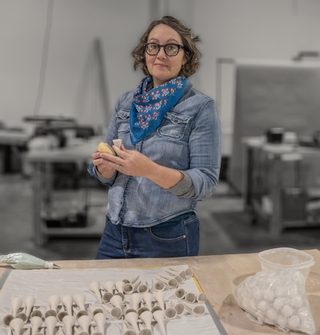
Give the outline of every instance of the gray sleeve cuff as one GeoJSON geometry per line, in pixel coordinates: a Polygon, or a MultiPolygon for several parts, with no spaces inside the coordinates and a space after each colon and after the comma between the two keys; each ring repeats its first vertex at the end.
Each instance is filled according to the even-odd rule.
{"type": "Polygon", "coordinates": [[[189,198],[194,196],[195,195],[195,191],[193,183],[188,173],[184,171],[178,170],[180,172],[184,175],[184,178],[174,186],[166,190],[168,191],[178,196],[178,197],[189,198]]]}
{"type": "Polygon", "coordinates": [[[100,182],[104,184],[112,182],[115,178],[116,174],[114,174],[114,176],[110,178],[106,178],[102,175],[99,172],[96,168],[96,165],[94,168],[94,172],[96,176],[99,180],[100,182]]]}

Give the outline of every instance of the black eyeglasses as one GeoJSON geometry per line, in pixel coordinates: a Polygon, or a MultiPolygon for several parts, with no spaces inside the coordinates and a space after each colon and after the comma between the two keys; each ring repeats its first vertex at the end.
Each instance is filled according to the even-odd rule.
{"type": "Polygon", "coordinates": [[[175,56],[179,53],[180,49],[184,49],[184,47],[178,44],[171,44],[162,45],[154,43],[146,43],[145,46],[145,50],[149,55],[154,56],[158,54],[162,46],[164,49],[164,51],[167,56],[171,57],[175,56]]]}

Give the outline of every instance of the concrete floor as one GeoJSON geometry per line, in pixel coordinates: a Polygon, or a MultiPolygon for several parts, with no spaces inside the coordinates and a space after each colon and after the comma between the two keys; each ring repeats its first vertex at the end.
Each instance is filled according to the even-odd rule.
{"type": "MultiPolygon", "coordinates": [[[[278,239],[270,236],[267,225],[262,223],[252,226],[249,214],[243,210],[243,199],[232,192],[227,183],[221,181],[215,194],[209,199],[198,203],[198,215],[200,222],[200,255],[228,254],[239,253],[256,252],[275,247],[286,246],[301,249],[320,249],[320,228],[309,229],[305,228],[286,229],[278,239]]],[[[51,238],[42,246],[36,246],[34,241],[33,218],[33,192],[31,180],[25,178],[18,174],[0,176],[0,255],[16,252],[25,252],[47,260],[94,259],[99,242],[99,238],[51,238]]],[[[90,214],[90,220],[95,222],[100,228],[102,233],[104,224],[105,206],[95,207],[94,212],[90,214]]],[[[104,199],[100,191],[91,191],[91,201],[104,199]]]]}

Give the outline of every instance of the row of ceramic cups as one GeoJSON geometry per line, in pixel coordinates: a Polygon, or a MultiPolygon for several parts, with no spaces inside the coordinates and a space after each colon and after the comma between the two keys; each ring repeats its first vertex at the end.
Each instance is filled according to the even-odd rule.
{"type": "MultiPolygon", "coordinates": [[[[99,313],[94,318],[96,324],[98,328],[98,330],[95,329],[90,317],[86,315],[81,316],[78,320],[79,328],[75,324],[75,319],[72,315],[67,315],[63,317],[62,322],[63,326],[58,323],[57,317],[51,316],[46,317],[44,321],[45,325],[46,326],[42,327],[43,322],[42,318],[35,316],[31,318],[31,327],[28,327],[25,335],[34,335],[44,335],[46,330],[46,335],[52,335],[56,334],[56,325],[59,328],[58,333],[60,335],[71,335],[75,334],[80,335],[104,335],[105,331],[104,328],[106,319],[103,313],[99,313]],[[63,327],[64,325],[65,333],[63,327]]],[[[25,324],[23,320],[19,318],[15,318],[10,321],[9,327],[13,330],[16,335],[20,334],[25,324]]]]}
{"type": "MultiPolygon", "coordinates": [[[[142,282],[138,280],[140,276],[138,275],[130,279],[124,279],[115,283],[112,281],[108,281],[104,283],[103,288],[101,288],[100,283],[97,281],[92,282],[89,286],[90,289],[96,296],[101,303],[108,303],[112,296],[116,294],[122,296],[125,294],[131,295],[135,292],[142,294],[148,292],[150,290],[146,281],[142,282]]],[[[155,291],[163,291],[167,287],[171,289],[179,287],[183,280],[189,279],[192,277],[193,273],[191,269],[187,268],[184,270],[180,270],[169,268],[165,270],[169,275],[160,274],[153,279],[153,287],[155,291]]]]}
{"type": "Polygon", "coordinates": [[[171,268],[169,268],[165,270],[168,274],[163,274],[161,273],[153,279],[153,287],[155,291],[163,291],[166,287],[166,285],[168,289],[174,289],[180,286],[181,284],[184,280],[192,278],[193,274],[192,270],[189,268],[184,269],[186,270],[179,270],[171,268]]]}
{"type": "MultiPolygon", "coordinates": [[[[58,322],[62,323],[66,330],[66,334],[73,334],[72,328],[75,324],[75,316],[82,329],[81,335],[89,334],[89,327],[87,331],[83,331],[83,327],[88,321],[91,324],[91,318],[86,310],[85,303],[86,300],[85,295],[78,295],[74,297],[68,295],[60,299],[58,295],[54,295],[49,298],[48,303],[47,310],[44,315],[44,320],[48,335],[55,333],[55,328],[58,322]],[[62,301],[63,306],[60,310],[60,312],[58,307],[62,301]],[[74,301],[80,310],[76,309],[73,303],[74,301]]],[[[30,333],[32,328],[32,334],[40,335],[45,331],[43,326],[41,334],[40,329],[43,323],[43,316],[41,310],[35,307],[35,298],[30,296],[25,299],[25,307],[21,309],[23,302],[21,298],[14,298],[11,302],[11,312],[5,316],[2,321],[3,326],[8,327],[15,331],[15,334],[20,334],[26,322],[30,319],[31,327],[28,327],[27,332],[30,333]]],[[[95,322],[98,327],[99,331],[96,331],[92,324],[91,327],[91,334],[100,335],[104,333],[103,329],[106,319],[104,312],[99,315],[92,314],[95,322]]],[[[80,332],[77,327],[74,326],[75,332],[80,332]]],[[[64,333],[61,326],[59,332],[64,333]]],[[[93,312],[93,308],[90,305],[92,313],[93,312]]]]}
{"type": "MultiPolygon", "coordinates": [[[[164,301],[164,292],[156,292],[154,296],[148,292],[143,295],[136,293],[130,296],[132,308],[127,308],[124,319],[135,329],[133,330],[126,329],[124,332],[137,331],[139,328],[139,334],[148,335],[148,328],[151,333],[151,319],[155,320],[159,325],[161,332],[165,333],[164,329],[163,318],[174,319],[177,315],[182,316],[185,310],[185,305],[196,316],[202,316],[205,310],[203,306],[195,305],[193,306],[190,302],[194,302],[194,299],[190,299],[194,294],[190,292],[186,292],[181,288],[175,292],[175,296],[181,300],[187,297],[189,302],[176,302],[171,301],[173,307],[169,307],[164,301]],[[145,325],[137,324],[137,320],[140,316],[145,325]],[[139,308],[139,304],[143,299],[147,307],[143,306],[139,308]],[[155,298],[157,305],[153,303],[155,298]]],[[[45,323],[48,330],[48,335],[53,334],[58,321],[63,323],[66,330],[66,334],[72,334],[72,328],[75,322],[75,319],[71,312],[74,311],[78,322],[82,329],[81,335],[89,334],[89,327],[91,327],[90,333],[97,335],[104,332],[104,325],[106,318],[103,312],[100,308],[95,308],[89,305],[91,313],[100,331],[96,332],[91,324],[91,319],[86,310],[84,294],[73,297],[69,296],[65,296],[60,300],[60,296],[50,296],[49,303],[45,316],[45,323]],[[66,309],[58,313],[58,306],[61,301],[66,309]],[[73,300],[81,310],[76,310],[73,306],[73,300]]],[[[114,307],[110,309],[107,305],[102,305],[110,314],[112,319],[118,319],[122,316],[122,312],[124,303],[121,296],[116,295],[110,300],[114,307]]],[[[42,318],[31,313],[31,321],[33,334],[41,334],[39,330],[42,323],[42,318]]],[[[20,334],[24,321],[18,317],[10,321],[9,326],[15,330],[16,334],[20,334]]],[[[11,303],[15,316],[19,315],[17,307],[21,307],[21,302],[16,298],[11,303]]],[[[197,300],[205,299],[204,294],[198,294],[197,300]]],[[[27,302],[31,299],[26,299],[26,306],[30,311],[30,304],[27,302]]],[[[74,327],[76,333],[80,332],[77,327],[74,327]]],[[[62,331],[61,326],[58,332],[62,331]]],[[[41,312],[36,309],[35,311],[41,312]]]]}
{"type": "MultiPolygon", "coordinates": [[[[128,308],[125,312],[125,319],[132,327],[132,329],[125,328],[125,324],[124,323],[123,335],[152,335],[152,325],[153,321],[159,325],[159,329],[162,335],[166,335],[166,331],[164,321],[164,319],[172,320],[179,316],[182,317],[185,313],[185,308],[187,308],[191,314],[197,317],[202,316],[205,312],[205,308],[203,304],[191,303],[185,301],[184,297],[179,300],[170,300],[170,304],[164,301],[164,292],[157,292],[153,295],[150,293],[145,293],[142,297],[146,305],[139,308],[140,298],[138,293],[136,293],[131,296],[132,308],[128,308]],[[157,304],[153,304],[153,297],[157,302],[157,304]],[[140,318],[141,322],[138,322],[140,318]]],[[[120,310],[121,306],[119,303],[118,307],[120,310]]],[[[203,294],[201,297],[204,298],[203,294]]]]}
{"type": "MultiPolygon", "coordinates": [[[[164,318],[171,320],[184,315],[186,309],[193,315],[198,317],[202,316],[205,312],[204,304],[206,300],[206,297],[204,293],[195,294],[191,292],[186,292],[183,288],[179,288],[175,293],[175,297],[179,300],[173,300],[165,301],[165,293],[161,291],[153,294],[149,292],[143,294],[137,293],[130,294],[130,305],[118,295],[114,295],[107,304],[103,304],[101,305],[109,314],[112,319],[118,319],[123,318],[132,326],[132,330],[124,327],[123,334],[130,334],[145,335],[152,334],[151,324],[154,322],[158,323],[161,333],[165,335],[165,329],[163,321],[164,318]]],[[[93,312],[94,313],[99,311],[101,307],[97,307],[93,312]]]]}

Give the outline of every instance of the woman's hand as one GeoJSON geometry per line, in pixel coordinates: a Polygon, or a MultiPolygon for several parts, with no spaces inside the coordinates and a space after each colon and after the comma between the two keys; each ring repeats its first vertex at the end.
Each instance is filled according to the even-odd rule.
{"type": "Polygon", "coordinates": [[[93,160],[93,164],[95,165],[98,172],[106,178],[111,178],[115,173],[115,169],[112,165],[113,163],[107,159],[110,157],[114,157],[113,155],[107,154],[103,154],[98,151],[95,151],[91,156],[93,160]]]}
{"type": "Polygon", "coordinates": [[[122,144],[120,149],[114,145],[113,148],[118,155],[118,157],[106,154],[100,154],[102,158],[108,160],[108,167],[112,167],[113,169],[118,171],[124,174],[132,176],[140,176],[148,178],[150,171],[151,166],[154,164],[151,160],[144,155],[139,152],[125,149],[122,144]]]}
{"type": "Polygon", "coordinates": [[[127,150],[122,144],[121,149],[115,146],[112,147],[118,155],[118,157],[106,154],[99,154],[103,157],[107,156],[108,162],[108,166],[112,166],[116,170],[124,174],[132,176],[139,176],[147,178],[155,183],[165,189],[169,189],[175,185],[184,178],[183,174],[176,170],[161,166],[162,165],[157,164],[144,155],[137,151],[127,150]]]}

